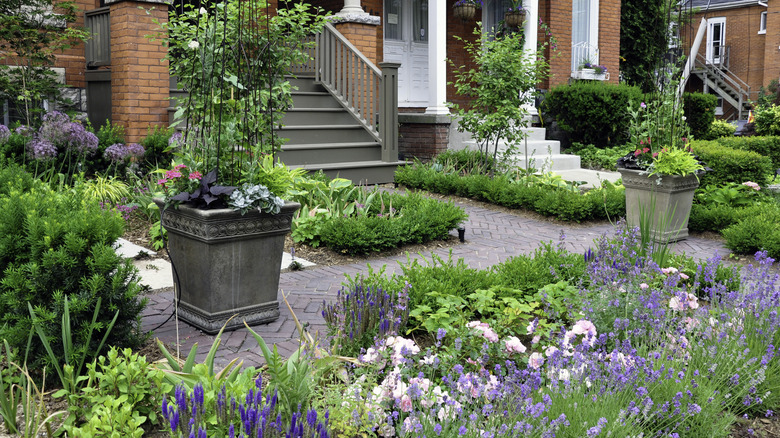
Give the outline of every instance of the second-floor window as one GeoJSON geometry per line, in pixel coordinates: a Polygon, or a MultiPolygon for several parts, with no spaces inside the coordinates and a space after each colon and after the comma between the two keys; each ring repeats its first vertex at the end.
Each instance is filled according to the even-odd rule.
{"type": "Polygon", "coordinates": [[[578,70],[582,64],[588,62],[594,64],[599,64],[598,41],[598,25],[599,4],[598,0],[573,0],[572,5],[572,71],[578,70]]]}

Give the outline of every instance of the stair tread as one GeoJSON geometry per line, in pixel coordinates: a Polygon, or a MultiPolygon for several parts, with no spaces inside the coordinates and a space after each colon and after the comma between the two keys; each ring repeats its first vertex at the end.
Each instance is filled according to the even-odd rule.
{"type": "Polygon", "coordinates": [[[350,129],[361,129],[364,127],[359,124],[339,124],[337,125],[286,125],[281,128],[281,130],[327,130],[350,129]]]}
{"type": "Polygon", "coordinates": [[[290,108],[285,112],[305,112],[309,111],[309,112],[313,111],[320,112],[348,112],[344,107],[333,108],[305,107],[298,107],[296,108],[290,108]]]}
{"type": "Polygon", "coordinates": [[[329,92],[325,91],[305,91],[291,90],[291,94],[294,95],[302,95],[321,96],[331,96],[329,92]]]}
{"type": "Polygon", "coordinates": [[[327,170],[328,169],[343,169],[369,167],[386,167],[402,165],[406,165],[407,161],[400,161],[386,162],[379,160],[372,160],[370,161],[361,161],[339,162],[320,164],[290,165],[287,167],[294,168],[305,168],[303,169],[311,168],[327,170]]]}
{"type": "Polygon", "coordinates": [[[366,141],[368,142],[349,142],[327,143],[317,143],[295,144],[291,144],[282,146],[282,150],[311,149],[345,148],[361,147],[372,146],[379,146],[381,145],[377,142],[366,141]]]}

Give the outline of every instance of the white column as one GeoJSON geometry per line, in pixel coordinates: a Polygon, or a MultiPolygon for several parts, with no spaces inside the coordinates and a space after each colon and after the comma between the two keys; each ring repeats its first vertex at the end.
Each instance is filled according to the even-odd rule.
{"type": "Polygon", "coordinates": [[[428,5],[428,18],[429,30],[428,53],[428,74],[429,102],[425,112],[428,114],[449,114],[449,109],[446,105],[446,56],[446,2],[442,0],[429,0],[428,5]]]}
{"type": "MultiPolygon", "coordinates": [[[[524,36],[525,34],[524,50],[526,57],[536,53],[538,42],[538,23],[539,19],[538,0],[524,0],[524,7],[526,10],[526,19],[524,25],[524,36]]],[[[538,112],[531,101],[526,107],[531,115],[537,115],[538,112]]]]}
{"type": "Polygon", "coordinates": [[[368,15],[368,13],[364,11],[361,6],[361,0],[344,0],[344,6],[342,10],[335,14],[335,15],[343,17],[350,16],[368,15]]]}

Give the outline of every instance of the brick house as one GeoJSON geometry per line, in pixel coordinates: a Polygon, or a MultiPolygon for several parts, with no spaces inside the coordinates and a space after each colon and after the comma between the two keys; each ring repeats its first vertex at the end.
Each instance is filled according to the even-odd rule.
{"type": "MultiPolygon", "coordinates": [[[[305,0],[334,14],[333,28],[364,58],[375,66],[384,63],[401,63],[397,73],[397,123],[392,119],[383,126],[399,125],[398,151],[402,156],[427,158],[447,148],[453,130],[447,102],[463,103],[449,83],[455,79],[447,58],[457,65],[469,64],[462,43],[453,37],[474,38],[473,29],[480,20],[488,29],[500,22],[509,0],[484,0],[484,6],[472,20],[455,18],[453,6],[456,0],[305,0]]],[[[128,141],[136,141],[145,134],[148,126],[168,123],[170,80],[163,46],[147,38],[166,20],[168,7],[164,0],[76,0],[85,13],[85,22],[75,23],[92,29],[93,37],[86,48],[76,47],[59,57],[58,65],[65,68],[66,84],[85,90],[93,123],[98,111],[109,114],[112,122],[125,126],[128,141]]],[[[539,84],[539,89],[547,89],[580,77],[580,65],[585,61],[606,65],[610,75],[599,79],[617,83],[619,76],[620,0],[525,0],[526,18],[524,25],[526,50],[535,50],[540,33],[539,20],[546,24],[557,40],[557,54],[547,49],[546,57],[550,60],[551,76],[539,84]]],[[[323,90],[299,84],[302,91],[296,106],[333,106],[324,102],[311,103],[314,94],[323,90]]],[[[296,143],[311,144],[313,136],[290,127],[288,149],[293,150],[296,143]]],[[[315,120],[317,130],[328,126],[312,113],[308,113],[296,119],[294,113],[284,123],[294,125],[301,119],[315,120]]],[[[373,136],[356,138],[351,150],[355,151],[375,140],[381,145],[382,139],[374,132],[373,136]]],[[[370,130],[374,113],[356,110],[364,126],[370,130]]],[[[315,136],[327,139],[350,135],[335,133],[315,136]]],[[[311,150],[300,147],[300,156],[311,156],[311,150]]],[[[288,158],[294,165],[297,159],[291,151],[288,158]]],[[[277,0],[269,0],[270,7],[275,9],[277,0]]],[[[329,89],[329,93],[337,95],[339,90],[329,89]]],[[[345,94],[339,103],[344,107],[345,94]]]]}
{"type": "Polygon", "coordinates": [[[780,6],[780,2],[773,0],[689,0],[688,7],[694,8],[693,27],[688,30],[687,40],[695,42],[690,49],[686,47],[686,53],[696,52],[695,62],[686,86],[687,90],[715,94],[718,98],[717,116],[726,120],[745,119],[750,102],[756,100],[761,87],[780,77],[780,6]],[[699,42],[697,51],[695,41],[699,42]]]}

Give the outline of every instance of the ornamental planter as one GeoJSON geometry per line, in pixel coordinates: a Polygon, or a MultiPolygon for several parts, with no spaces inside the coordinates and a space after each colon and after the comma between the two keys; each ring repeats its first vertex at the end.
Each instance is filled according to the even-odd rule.
{"type": "MultiPolygon", "coordinates": [[[[273,215],[255,210],[242,215],[231,209],[202,210],[184,205],[164,210],[162,222],[168,233],[170,255],[174,269],[174,281],[178,280],[179,293],[178,314],[181,319],[209,334],[216,334],[232,316],[236,315],[224,329],[233,330],[243,326],[244,320],[250,325],[272,322],[279,317],[278,289],[285,235],[290,231],[294,212],[301,206],[293,202],[284,205],[280,213],[273,215]]],[[[158,199],[156,203],[162,210],[163,202],[158,199]]]]}
{"type": "Polygon", "coordinates": [[[640,226],[641,211],[655,207],[652,213],[651,234],[656,242],[674,242],[688,238],[688,222],[695,190],[700,185],[696,175],[678,176],[680,175],[649,176],[643,171],[627,169],[618,169],[621,174],[626,196],[626,218],[629,226],[640,226]]]}
{"type": "Polygon", "coordinates": [[[598,80],[603,81],[609,79],[609,73],[605,72],[597,73],[595,69],[589,68],[583,68],[572,73],[572,77],[575,79],[590,80],[598,80]]]}
{"type": "Polygon", "coordinates": [[[472,20],[476,14],[477,6],[473,4],[463,4],[461,5],[457,5],[453,7],[453,13],[454,17],[459,18],[465,21],[472,20]]]}
{"type": "Polygon", "coordinates": [[[504,16],[504,21],[506,25],[513,28],[517,28],[521,26],[524,20],[525,15],[525,11],[507,11],[504,16]]]}

